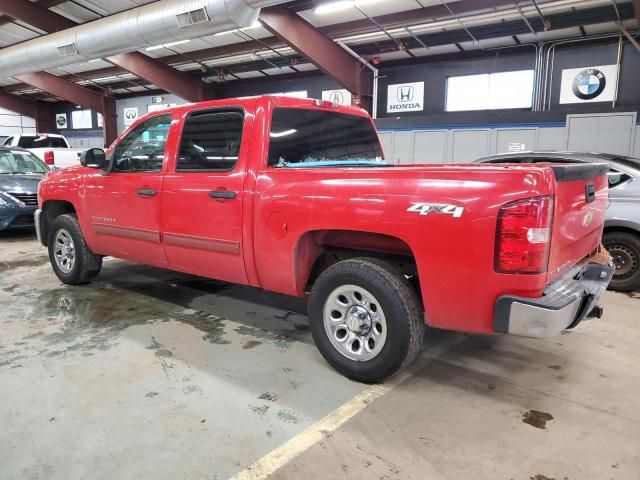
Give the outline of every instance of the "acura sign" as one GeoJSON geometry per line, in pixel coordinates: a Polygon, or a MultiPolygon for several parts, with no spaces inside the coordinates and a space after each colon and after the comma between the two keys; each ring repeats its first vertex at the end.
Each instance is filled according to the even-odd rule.
{"type": "Polygon", "coordinates": [[[422,111],[424,102],[424,82],[414,82],[410,83],[388,85],[387,98],[387,113],[396,113],[422,111]]]}
{"type": "Polygon", "coordinates": [[[330,101],[338,105],[352,105],[352,95],[348,90],[344,89],[340,89],[338,90],[322,90],[322,100],[330,101]]]}

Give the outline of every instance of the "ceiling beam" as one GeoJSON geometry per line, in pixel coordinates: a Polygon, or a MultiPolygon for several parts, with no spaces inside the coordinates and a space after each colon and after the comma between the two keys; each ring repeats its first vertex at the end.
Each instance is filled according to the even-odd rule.
{"type": "Polygon", "coordinates": [[[12,18],[23,22],[46,32],[51,33],[70,28],[78,25],[71,20],[48,9],[27,0],[0,0],[0,12],[12,18]]]}
{"type": "Polygon", "coordinates": [[[178,70],[166,64],[149,57],[139,52],[131,52],[108,57],[107,60],[132,73],[165,90],[191,102],[202,101],[215,98],[215,86],[204,82],[197,77],[178,70]]]}
{"type": "Polygon", "coordinates": [[[99,112],[103,115],[104,123],[103,132],[105,143],[108,146],[117,136],[115,125],[116,114],[114,97],[104,95],[100,93],[75,84],[54,75],[44,72],[37,72],[16,76],[17,79],[36,88],[46,91],[58,97],[85,108],[99,112]]]}
{"type": "MultiPolygon", "coordinates": [[[[130,52],[107,57],[105,60],[158,86],[164,90],[192,102],[210,99],[214,97],[214,90],[213,86],[202,81],[198,78],[175,69],[165,64],[138,52],[130,52]]],[[[28,0],[0,0],[0,10],[8,15],[49,33],[77,26],[77,23],[28,0]]]]}
{"type": "Polygon", "coordinates": [[[269,31],[307,59],[353,94],[356,104],[361,105],[365,103],[371,95],[373,77],[369,69],[296,13],[282,6],[261,9],[259,21],[269,31]]]}
{"type": "MultiPolygon", "coordinates": [[[[50,8],[58,5],[69,0],[35,0],[33,3],[45,8],[50,8]]],[[[0,10],[0,26],[10,23],[14,21],[14,19],[7,15],[2,15],[2,13],[7,13],[0,10]]]]}
{"type": "Polygon", "coordinates": [[[38,72],[34,73],[24,74],[14,77],[27,84],[75,104],[101,113],[103,109],[103,99],[105,95],[78,85],[46,72],[38,72]]]}

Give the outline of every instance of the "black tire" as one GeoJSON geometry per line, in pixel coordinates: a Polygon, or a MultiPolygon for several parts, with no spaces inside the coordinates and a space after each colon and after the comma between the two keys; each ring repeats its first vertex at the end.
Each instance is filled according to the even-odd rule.
{"type": "Polygon", "coordinates": [[[76,216],[71,214],[64,214],[55,218],[49,230],[48,245],[48,249],[50,261],[55,274],[64,284],[75,285],[87,283],[93,278],[99,274],[102,264],[102,257],[93,253],[89,248],[86,243],[83,236],[76,216]],[[56,262],[56,249],[60,244],[57,239],[59,233],[70,237],[73,245],[74,253],[72,264],[67,261],[70,270],[66,271],[56,262]]]}
{"type": "Polygon", "coordinates": [[[318,278],[313,286],[309,300],[309,314],[311,331],[317,347],[329,364],[342,374],[352,379],[368,383],[379,382],[396,373],[414,360],[421,348],[425,332],[423,310],[417,294],[406,278],[391,265],[378,259],[366,258],[356,258],[339,262],[326,269],[318,278]],[[325,303],[337,288],[352,285],[371,293],[384,313],[386,328],[386,340],[375,357],[362,361],[357,361],[347,357],[333,344],[325,327],[324,318],[325,303]]]}
{"type": "Polygon", "coordinates": [[[636,290],[640,290],[640,236],[632,233],[621,231],[615,231],[604,234],[603,241],[605,247],[611,254],[614,259],[614,263],[616,270],[609,285],[609,289],[624,292],[636,290]]]}

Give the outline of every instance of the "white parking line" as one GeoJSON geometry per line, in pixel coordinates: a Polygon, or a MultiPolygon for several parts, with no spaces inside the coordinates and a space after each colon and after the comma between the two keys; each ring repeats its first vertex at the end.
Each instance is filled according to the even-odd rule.
{"type": "Polygon", "coordinates": [[[381,397],[425,367],[434,359],[452,348],[463,340],[466,336],[459,334],[453,334],[451,338],[436,346],[425,351],[412,366],[394,377],[384,384],[372,385],[324,417],[284,443],[245,469],[234,476],[231,480],[261,480],[265,479],[299,455],[326,437],[377,399],[381,397]]]}

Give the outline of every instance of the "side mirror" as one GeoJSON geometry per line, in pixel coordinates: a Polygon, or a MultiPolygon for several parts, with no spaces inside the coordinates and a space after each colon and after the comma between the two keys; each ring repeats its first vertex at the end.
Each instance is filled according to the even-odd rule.
{"type": "Polygon", "coordinates": [[[101,169],[105,167],[107,163],[105,153],[103,149],[97,148],[92,148],[84,151],[80,156],[80,162],[83,166],[93,168],[101,169]]]}

